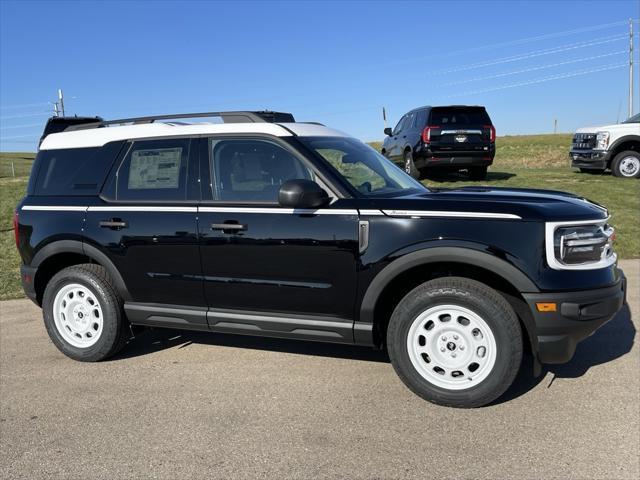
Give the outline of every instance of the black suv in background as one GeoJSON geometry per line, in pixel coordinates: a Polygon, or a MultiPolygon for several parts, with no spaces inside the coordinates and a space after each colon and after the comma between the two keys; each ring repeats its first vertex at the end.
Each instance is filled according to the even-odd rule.
{"type": "Polygon", "coordinates": [[[567,193],[538,190],[487,188],[429,190],[364,143],[323,125],[295,122],[291,115],[268,112],[217,112],[225,123],[183,123],[185,118],[214,114],[187,114],[109,121],[98,118],[55,122],[56,133],[44,134],[24,198],[18,204],[14,219],[16,242],[22,261],[21,276],[25,293],[43,309],[44,324],[53,343],[66,355],[79,361],[98,361],[116,354],[143,326],[164,327],[387,347],[393,367],[408,387],[423,398],[444,405],[467,407],[485,405],[500,396],[515,379],[524,351],[532,352],[537,372],[542,363],[561,363],[572,359],[577,343],[610,319],[624,303],[625,279],[617,267],[609,216],[604,207],[567,193]]]}
{"type": "Polygon", "coordinates": [[[421,179],[429,172],[435,174],[463,170],[467,170],[471,178],[475,180],[485,179],[488,167],[493,161],[495,154],[495,145],[496,131],[486,110],[481,106],[425,106],[413,110],[404,115],[393,129],[385,128],[384,132],[387,136],[384,141],[381,152],[404,169],[412,178],[421,179]]]}

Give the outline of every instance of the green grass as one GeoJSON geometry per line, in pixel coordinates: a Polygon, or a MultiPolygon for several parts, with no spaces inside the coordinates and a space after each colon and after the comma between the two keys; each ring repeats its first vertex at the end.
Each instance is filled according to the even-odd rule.
{"type": "MultiPolygon", "coordinates": [[[[640,181],[616,178],[609,175],[590,175],[578,173],[569,168],[568,152],[571,138],[569,134],[517,136],[498,137],[497,142],[497,154],[486,181],[472,182],[461,174],[423,181],[429,187],[456,187],[479,184],[506,187],[544,188],[571,192],[607,206],[612,214],[612,223],[617,229],[617,250],[621,258],[640,258],[640,181]]],[[[34,154],[30,153],[0,153],[0,299],[23,297],[19,279],[19,258],[15,247],[12,226],[12,217],[15,206],[24,193],[34,154]],[[17,178],[12,177],[11,162],[13,162],[17,178]]],[[[373,147],[380,150],[380,142],[372,142],[373,147]]]]}

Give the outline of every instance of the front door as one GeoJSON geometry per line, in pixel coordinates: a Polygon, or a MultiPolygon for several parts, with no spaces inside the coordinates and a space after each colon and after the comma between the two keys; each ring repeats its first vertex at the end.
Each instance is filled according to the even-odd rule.
{"type": "Polygon", "coordinates": [[[203,138],[201,169],[208,169],[211,177],[206,194],[212,199],[199,208],[198,220],[205,296],[209,307],[209,323],[211,330],[345,342],[353,342],[352,331],[358,249],[358,218],[356,209],[340,208],[346,201],[337,199],[328,207],[313,211],[297,211],[280,207],[277,202],[279,186],[289,179],[303,178],[318,181],[312,168],[285,145],[272,138],[203,138]]]}

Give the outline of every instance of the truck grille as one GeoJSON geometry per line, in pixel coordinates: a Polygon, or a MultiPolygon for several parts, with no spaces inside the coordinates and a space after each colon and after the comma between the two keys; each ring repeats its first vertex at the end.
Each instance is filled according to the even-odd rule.
{"type": "Polygon", "coordinates": [[[574,149],[593,149],[596,145],[596,133],[576,133],[573,138],[572,144],[574,149]]]}

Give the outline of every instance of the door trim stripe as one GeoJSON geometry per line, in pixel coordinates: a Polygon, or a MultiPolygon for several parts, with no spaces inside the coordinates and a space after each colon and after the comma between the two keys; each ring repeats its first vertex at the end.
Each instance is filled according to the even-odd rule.
{"type": "Polygon", "coordinates": [[[466,218],[478,218],[501,219],[510,219],[521,220],[523,217],[513,214],[486,212],[471,212],[451,211],[447,211],[397,210],[383,210],[383,213],[390,216],[403,217],[421,217],[466,218]]]}

